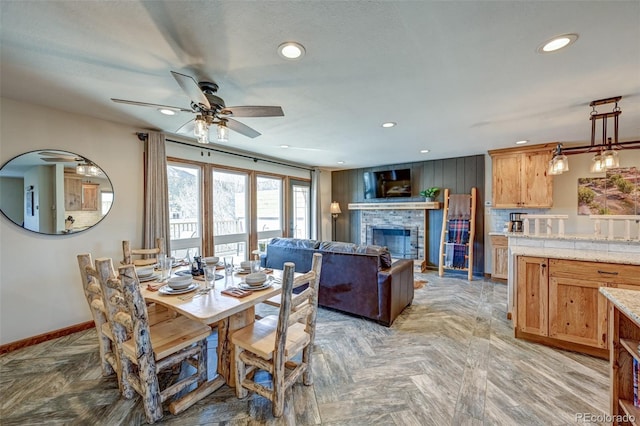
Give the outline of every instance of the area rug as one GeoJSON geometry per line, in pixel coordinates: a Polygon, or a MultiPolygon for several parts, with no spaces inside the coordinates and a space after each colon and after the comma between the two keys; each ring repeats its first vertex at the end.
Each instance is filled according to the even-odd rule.
{"type": "Polygon", "coordinates": [[[414,289],[419,289],[423,287],[424,287],[424,285],[428,283],[428,281],[420,279],[414,279],[414,289]]]}

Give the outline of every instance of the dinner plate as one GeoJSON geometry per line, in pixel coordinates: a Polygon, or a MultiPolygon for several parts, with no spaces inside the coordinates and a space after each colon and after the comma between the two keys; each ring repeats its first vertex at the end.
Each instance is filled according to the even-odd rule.
{"type": "Polygon", "coordinates": [[[237,268],[235,271],[239,274],[249,274],[251,273],[251,269],[247,269],[237,268]]]}
{"type": "Polygon", "coordinates": [[[191,270],[180,270],[182,271],[177,271],[173,274],[180,276],[193,276],[191,272],[191,270]]]}
{"type": "Polygon", "coordinates": [[[243,290],[250,290],[257,291],[266,289],[272,286],[274,282],[272,282],[274,281],[269,279],[259,286],[253,286],[249,285],[244,282],[238,283],[238,287],[243,290]]]}
{"type": "Polygon", "coordinates": [[[163,286],[157,291],[162,294],[171,295],[176,295],[185,293],[190,292],[199,288],[199,284],[195,283],[193,283],[187,287],[183,289],[176,290],[172,289],[167,285],[163,286]]]}
{"type": "Polygon", "coordinates": [[[149,276],[139,277],[139,282],[145,282],[157,280],[160,276],[160,274],[158,273],[154,273],[150,275],[149,276]]]}

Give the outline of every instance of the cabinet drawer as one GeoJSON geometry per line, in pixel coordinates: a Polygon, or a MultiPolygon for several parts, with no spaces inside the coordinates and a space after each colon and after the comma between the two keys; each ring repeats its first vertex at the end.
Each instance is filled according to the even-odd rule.
{"type": "Polygon", "coordinates": [[[578,278],[609,283],[616,283],[640,286],[640,266],[635,265],[617,264],[557,259],[550,259],[549,264],[549,275],[552,277],[559,277],[578,278]]]}
{"type": "Polygon", "coordinates": [[[496,246],[503,247],[507,247],[508,245],[508,239],[506,236],[498,235],[491,235],[490,238],[491,243],[493,247],[498,247],[496,246]]]}

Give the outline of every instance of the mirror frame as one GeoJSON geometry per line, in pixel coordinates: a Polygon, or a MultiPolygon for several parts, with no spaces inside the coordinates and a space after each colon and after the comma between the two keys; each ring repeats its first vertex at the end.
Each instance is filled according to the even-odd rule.
{"type": "Polygon", "coordinates": [[[66,150],[54,149],[40,149],[22,153],[6,161],[0,168],[0,191],[4,194],[0,200],[0,211],[4,217],[17,226],[28,231],[42,235],[63,236],[76,234],[92,228],[102,221],[112,209],[115,196],[112,182],[104,170],[86,157],[66,150]],[[112,193],[111,201],[107,210],[102,214],[102,195],[106,193],[112,193]],[[77,165],[86,166],[83,174],[77,174],[83,169],[77,165]],[[45,210],[42,206],[52,206],[45,210]]]}

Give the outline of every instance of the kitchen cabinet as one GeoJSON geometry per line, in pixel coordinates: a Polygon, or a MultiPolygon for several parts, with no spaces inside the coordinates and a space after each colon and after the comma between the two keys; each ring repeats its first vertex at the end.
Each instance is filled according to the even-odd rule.
{"type": "Polygon", "coordinates": [[[81,178],[77,177],[64,177],[64,198],[65,210],[72,211],[81,210],[82,206],[82,182],[81,178]]]}
{"type": "Polygon", "coordinates": [[[90,211],[94,211],[98,210],[98,203],[99,199],[98,194],[99,184],[89,183],[82,183],[82,210],[90,211]]]}
{"type": "Polygon", "coordinates": [[[535,145],[526,150],[518,149],[505,149],[488,151],[492,158],[492,203],[494,208],[549,208],[553,205],[552,176],[548,175],[548,166],[552,156],[553,144],[545,144],[541,145],[535,145]]]}
{"type": "Polygon", "coordinates": [[[508,279],[508,240],[506,236],[498,235],[491,235],[490,238],[492,250],[492,270],[491,277],[498,279],[508,279]]]}
{"type": "Polygon", "coordinates": [[[550,259],[541,257],[517,256],[517,290],[516,337],[522,337],[568,349],[580,351],[603,357],[608,355],[607,306],[605,297],[598,291],[600,287],[630,288],[640,290],[640,266],[560,259],[550,259]]]}
{"type": "Polygon", "coordinates": [[[517,261],[517,321],[516,328],[522,332],[540,336],[548,336],[548,289],[547,266],[548,259],[544,258],[525,256],[518,256],[517,261]]]}

